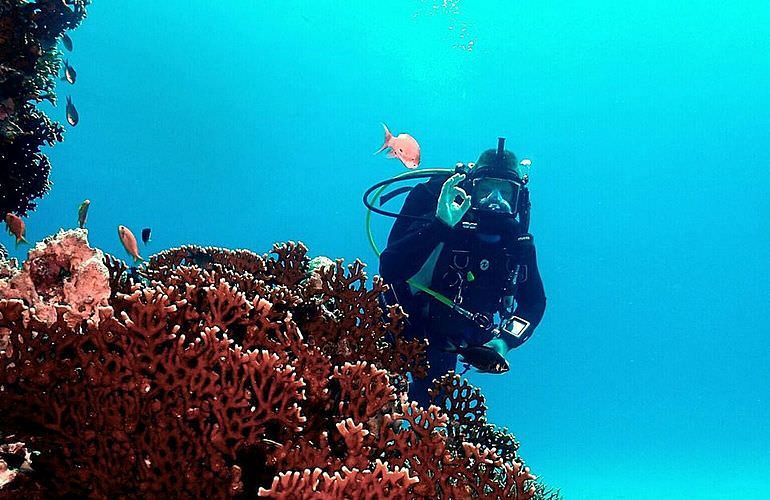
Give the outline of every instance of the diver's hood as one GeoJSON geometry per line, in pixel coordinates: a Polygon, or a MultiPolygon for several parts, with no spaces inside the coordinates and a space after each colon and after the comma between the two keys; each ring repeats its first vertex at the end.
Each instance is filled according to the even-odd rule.
{"type": "Polygon", "coordinates": [[[518,163],[515,154],[508,150],[504,150],[500,155],[496,149],[488,149],[481,154],[475,165],[468,174],[469,179],[472,180],[483,177],[492,177],[513,180],[519,183],[522,181],[518,171],[518,163]]]}
{"type": "Polygon", "coordinates": [[[474,166],[468,172],[465,186],[469,192],[473,192],[473,185],[482,178],[493,178],[511,181],[517,185],[514,198],[509,201],[511,211],[498,211],[472,205],[472,210],[481,224],[485,226],[496,224],[501,219],[515,217],[520,210],[521,189],[523,185],[518,169],[518,163],[515,154],[508,150],[504,150],[503,143],[504,139],[500,138],[497,149],[489,149],[483,152],[474,166]]]}

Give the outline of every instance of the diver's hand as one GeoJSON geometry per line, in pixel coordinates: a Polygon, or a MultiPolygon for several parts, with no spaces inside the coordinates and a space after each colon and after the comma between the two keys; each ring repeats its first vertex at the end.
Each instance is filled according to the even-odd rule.
{"type": "Polygon", "coordinates": [[[518,337],[516,336],[508,330],[506,329],[510,324],[508,319],[499,326],[494,328],[492,331],[494,338],[482,345],[495,351],[499,354],[504,357],[507,353],[523,344],[529,336],[525,336],[522,341],[520,337],[524,330],[522,330],[518,337]]]}
{"type": "Polygon", "coordinates": [[[450,227],[454,227],[463,217],[471,206],[471,197],[459,185],[465,178],[465,174],[456,173],[447,179],[442,186],[438,201],[436,212],[436,217],[450,227]],[[463,199],[459,204],[455,201],[458,195],[463,199]]]}

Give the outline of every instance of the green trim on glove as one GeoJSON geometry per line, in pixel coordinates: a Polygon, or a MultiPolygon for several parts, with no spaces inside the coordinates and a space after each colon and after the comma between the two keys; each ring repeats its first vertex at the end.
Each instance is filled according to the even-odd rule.
{"type": "Polygon", "coordinates": [[[508,346],[504,339],[500,338],[496,338],[483,345],[492,349],[497,352],[500,356],[504,357],[512,348],[508,346]]]}

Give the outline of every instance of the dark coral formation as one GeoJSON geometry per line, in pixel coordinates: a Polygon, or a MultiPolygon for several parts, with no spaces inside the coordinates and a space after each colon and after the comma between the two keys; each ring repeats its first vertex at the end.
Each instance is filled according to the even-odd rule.
{"type": "Polygon", "coordinates": [[[518,456],[513,437],[486,424],[484,399],[477,390],[451,373],[434,387],[437,405],[425,409],[407,400],[404,388],[407,372],[424,372],[424,344],[401,338],[403,315],[398,307],[383,313],[377,299],[384,286],[377,278],[368,289],[363,264],[309,258],[302,243],[276,245],[271,254],[189,246],[159,253],[138,271],[109,256],[97,264],[81,230],[63,232],[35,248],[39,257],[66,250],[71,265],[49,258],[63,273],[28,264],[0,279],[0,386],[0,426],[5,444],[34,450],[29,469],[17,464],[0,495],[71,495],[76,497],[221,498],[262,496],[272,498],[544,498],[543,490],[518,456]],[[91,295],[74,285],[82,278],[89,280],[91,295]]]}
{"type": "Polygon", "coordinates": [[[73,0],[66,3],[62,0],[0,0],[0,166],[0,220],[9,212],[25,215],[36,206],[33,200],[44,195],[49,188],[50,160],[40,151],[43,146],[52,146],[63,139],[63,128],[35,106],[45,99],[56,104],[55,81],[61,69],[60,54],[55,44],[65,31],[76,28],[86,15],[85,0],[73,0]]]}

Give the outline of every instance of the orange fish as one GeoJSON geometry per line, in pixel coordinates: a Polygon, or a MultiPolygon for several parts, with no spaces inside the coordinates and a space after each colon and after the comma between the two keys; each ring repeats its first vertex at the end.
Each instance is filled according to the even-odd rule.
{"type": "Polygon", "coordinates": [[[383,123],[385,134],[385,138],[384,143],[380,149],[373,154],[377,154],[389,147],[388,158],[398,158],[407,168],[414,169],[418,167],[420,162],[420,147],[418,143],[413,137],[408,134],[403,133],[394,137],[385,124],[383,123]]]}
{"type": "Polygon", "coordinates": [[[26,230],[25,224],[21,218],[14,214],[8,213],[5,218],[6,223],[8,232],[13,235],[16,239],[16,244],[17,248],[20,243],[28,243],[25,238],[26,230]]]}
{"type": "Polygon", "coordinates": [[[135,262],[142,261],[144,260],[139,254],[137,241],[133,233],[126,227],[121,224],[118,228],[118,234],[121,242],[127,253],[133,257],[135,262]]]}

